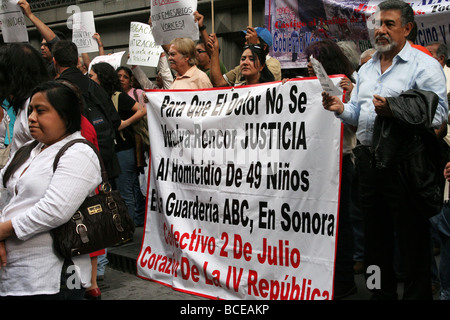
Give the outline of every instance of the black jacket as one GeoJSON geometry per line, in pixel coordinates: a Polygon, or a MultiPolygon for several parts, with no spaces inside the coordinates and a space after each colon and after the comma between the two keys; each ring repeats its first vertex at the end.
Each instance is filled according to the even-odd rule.
{"type": "Polygon", "coordinates": [[[84,99],[84,107],[83,114],[93,125],[97,133],[97,137],[101,156],[110,179],[117,177],[120,173],[120,167],[115,150],[115,140],[116,132],[121,123],[121,119],[111,99],[103,88],[95,82],[84,75],[76,68],[68,68],[62,72],[59,78],[61,80],[65,80],[77,86],[80,90],[84,99]],[[91,102],[93,104],[88,106],[91,102]]]}
{"type": "Polygon", "coordinates": [[[428,215],[433,215],[439,213],[443,199],[443,163],[438,140],[432,127],[432,123],[437,107],[439,99],[435,93],[421,90],[409,90],[396,97],[387,97],[388,102],[394,117],[377,117],[375,121],[372,147],[374,152],[374,165],[379,169],[396,167],[406,187],[410,190],[413,201],[417,201],[417,205],[421,206],[428,215]]]}

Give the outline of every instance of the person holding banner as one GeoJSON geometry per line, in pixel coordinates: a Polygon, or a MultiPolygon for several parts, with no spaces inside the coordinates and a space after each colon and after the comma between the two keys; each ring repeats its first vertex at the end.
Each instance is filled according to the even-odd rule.
{"type": "Polygon", "coordinates": [[[372,294],[372,299],[397,299],[397,281],[393,263],[394,241],[397,241],[405,274],[403,299],[432,299],[431,285],[430,232],[429,217],[438,213],[443,200],[437,181],[442,172],[433,161],[440,157],[429,158],[439,149],[433,129],[439,128],[448,116],[448,108],[444,73],[436,60],[422,52],[412,48],[406,39],[413,27],[414,13],[409,4],[398,0],[388,0],[380,3],[376,14],[375,41],[374,46],[377,51],[369,61],[362,66],[350,101],[344,104],[338,97],[322,93],[324,109],[331,111],[345,123],[357,126],[357,137],[362,145],[360,160],[360,203],[364,218],[365,232],[365,265],[367,269],[367,285],[372,294]],[[415,113],[410,116],[421,124],[410,121],[409,113],[415,113]],[[380,128],[380,123],[387,126],[380,128]],[[389,128],[390,132],[382,130],[389,128]]]}

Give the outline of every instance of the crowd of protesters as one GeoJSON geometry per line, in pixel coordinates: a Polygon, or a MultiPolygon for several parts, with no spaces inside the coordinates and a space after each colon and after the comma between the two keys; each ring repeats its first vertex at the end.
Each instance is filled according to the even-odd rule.
{"type": "MultiPolygon", "coordinates": [[[[25,0],[19,0],[18,4],[42,36],[40,52],[28,44],[8,44],[0,47],[0,97],[1,101],[0,148],[9,150],[9,160],[2,164],[0,206],[0,299],[23,297],[41,299],[101,299],[101,293],[97,281],[103,280],[108,248],[67,262],[52,251],[50,230],[64,223],[87,196],[94,192],[100,181],[99,163],[94,153],[86,145],[79,145],[64,156],[54,173],[51,160],[66,141],[83,137],[92,142],[99,149],[111,184],[123,197],[136,226],[143,226],[145,217],[146,179],[150,154],[132,129],[133,125],[146,117],[146,89],[195,89],[246,85],[289,80],[277,59],[268,54],[273,41],[271,33],[263,27],[249,27],[241,32],[245,40],[239,64],[227,66],[221,61],[217,34],[208,34],[202,13],[194,12],[201,39],[196,43],[188,38],[177,38],[164,46],[157,69],[157,77],[153,82],[139,66],[121,66],[116,70],[108,63],[92,64],[88,54],[79,55],[76,46],[62,34],[52,30],[36,17],[25,0]],[[82,286],[76,290],[68,290],[61,275],[73,264],[79,268],[82,286]],[[92,121],[82,97],[88,93],[93,94],[106,111],[92,121]]],[[[360,54],[350,45],[329,40],[317,41],[305,49],[309,64],[304,76],[315,76],[309,57],[317,58],[328,74],[344,74],[340,85],[346,92],[344,99],[323,94],[323,107],[332,112],[344,123],[342,172],[334,289],[334,299],[344,298],[356,293],[354,274],[365,272],[366,266],[377,265],[381,272],[381,286],[371,289],[373,299],[397,299],[397,281],[404,281],[404,299],[431,299],[438,291],[442,300],[450,300],[450,213],[447,181],[450,177],[449,147],[450,137],[447,133],[449,88],[447,47],[441,43],[429,43],[425,48],[414,45],[415,22],[411,7],[402,1],[388,0],[380,3],[380,25],[375,31],[374,48],[360,54]],[[436,254],[440,254],[440,264],[436,265],[436,254]]],[[[100,56],[105,54],[100,34],[95,34],[100,56]]]]}

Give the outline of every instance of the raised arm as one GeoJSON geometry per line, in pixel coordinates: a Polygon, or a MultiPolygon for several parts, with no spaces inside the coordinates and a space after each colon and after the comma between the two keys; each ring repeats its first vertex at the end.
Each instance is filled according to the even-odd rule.
{"type": "Polygon", "coordinates": [[[25,0],[19,0],[17,3],[21,8],[25,16],[27,16],[36,28],[41,35],[47,42],[51,42],[56,36],[56,34],[44,23],[38,18],[35,16],[31,10],[29,3],[25,0]]]}
{"type": "Polygon", "coordinates": [[[228,84],[223,77],[220,67],[219,50],[219,43],[216,34],[211,34],[208,41],[207,45],[211,51],[211,57],[210,78],[212,83],[214,87],[219,87],[228,86],[228,84]]]}

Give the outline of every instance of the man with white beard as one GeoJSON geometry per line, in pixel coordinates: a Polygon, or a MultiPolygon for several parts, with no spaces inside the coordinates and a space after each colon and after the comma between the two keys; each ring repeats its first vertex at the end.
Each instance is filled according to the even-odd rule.
{"type": "MultiPolygon", "coordinates": [[[[388,0],[379,4],[379,12],[376,13],[375,42],[374,46],[377,51],[369,61],[360,68],[356,85],[349,103],[343,104],[340,98],[323,93],[323,104],[324,108],[335,113],[343,122],[357,127],[357,137],[362,145],[362,153],[360,157],[360,176],[359,189],[365,229],[365,265],[379,274],[367,274],[379,280],[370,287],[373,299],[397,299],[397,282],[394,266],[394,243],[398,244],[400,257],[406,276],[404,284],[404,299],[432,299],[431,289],[429,216],[436,213],[424,212],[423,207],[417,204],[422,193],[414,189],[410,170],[415,167],[411,160],[420,158],[423,164],[427,155],[425,147],[419,150],[416,146],[424,146],[423,133],[419,135],[412,129],[417,129],[399,117],[399,105],[404,116],[412,107],[411,101],[406,99],[404,93],[412,89],[432,95],[438,105],[434,115],[429,111],[427,133],[434,135],[433,128],[438,128],[447,119],[448,107],[445,84],[445,77],[441,67],[437,61],[419,50],[413,49],[406,39],[413,27],[414,15],[412,8],[401,0],[388,0]],[[390,162],[382,162],[379,150],[381,138],[386,139],[380,132],[386,133],[379,123],[388,123],[392,131],[388,132],[383,151],[390,150],[390,162]],[[392,145],[400,138],[407,140],[409,145],[392,145]]],[[[421,178],[437,177],[437,169],[432,173],[430,168],[420,167],[421,178]]],[[[439,189],[438,184],[433,182],[433,189],[439,189]]],[[[418,110],[422,104],[417,103],[414,105],[418,110]]],[[[440,198],[433,193],[434,199],[440,198]]]]}

